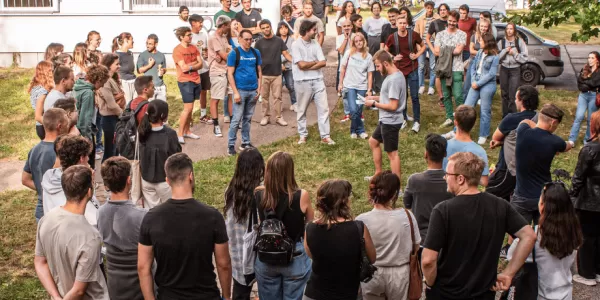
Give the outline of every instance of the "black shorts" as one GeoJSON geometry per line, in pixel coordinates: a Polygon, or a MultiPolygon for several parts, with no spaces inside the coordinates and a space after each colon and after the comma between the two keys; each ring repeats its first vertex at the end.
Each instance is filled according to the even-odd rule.
{"type": "Polygon", "coordinates": [[[516,186],[516,177],[511,174],[507,169],[496,169],[491,175],[490,173],[488,184],[486,188],[486,192],[487,192],[501,198],[505,199],[506,201],[510,201],[510,198],[513,193],[516,186]]]}
{"type": "Polygon", "coordinates": [[[201,82],[201,90],[204,91],[208,91],[211,89],[211,85],[209,73],[208,71],[200,74],[201,82]]]}
{"type": "Polygon", "coordinates": [[[380,143],[383,143],[384,147],[383,146],[384,151],[390,153],[398,150],[399,136],[399,132],[402,124],[392,125],[384,124],[380,122],[375,130],[371,136],[380,143]]]}

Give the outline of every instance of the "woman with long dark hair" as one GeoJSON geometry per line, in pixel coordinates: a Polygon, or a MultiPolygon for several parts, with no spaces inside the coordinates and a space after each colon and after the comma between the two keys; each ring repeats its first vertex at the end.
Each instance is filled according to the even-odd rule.
{"type": "Polygon", "coordinates": [[[367,227],[354,221],[350,206],[350,198],[352,194],[352,186],[348,181],[335,179],[326,181],[320,185],[317,191],[316,207],[319,214],[319,218],[310,223],[306,227],[304,246],[313,263],[311,276],[306,287],[304,300],[339,299],[356,299],[360,284],[361,238],[364,238],[367,255],[371,263],[375,262],[376,256],[374,245],[367,227]],[[363,232],[358,231],[360,226],[364,227],[363,232]]]}
{"type": "Polygon", "coordinates": [[[596,105],[596,95],[600,86],[600,52],[594,51],[588,54],[587,64],[582,69],[577,79],[580,92],[574,122],[568,139],[572,146],[574,146],[577,140],[582,122],[587,110],[587,127],[584,139],[584,145],[590,138],[590,121],[591,115],[599,109],[596,105]]]}
{"type": "Polygon", "coordinates": [[[120,115],[122,114],[124,106],[124,101],[120,101],[119,95],[123,95],[118,80],[118,74],[120,67],[119,56],[112,53],[108,53],[103,58],[101,64],[107,67],[109,71],[109,79],[102,88],[99,89],[96,94],[96,103],[98,106],[98,111],[102,118],[101,123],[102,130],[104,134],[104,152],[102,162],[111,157],[116,155],[116,146],[114,143],[114,137],[116,125],[120,115]]]}
{"type": "Polygon", "coordinates": [[[35,114],[36,128],[36,133],[42,141],[45,137],[45,131],[42,125],[45,99],[49,92],[54,88],[53,71],[53,65],[51,62],[44,60],[37,64],[34,75],[29,84],[28,92],[30,95],[30,102],[35,114]]]}
{"type": "MultiPolygon", "coordinates": [[[[505,30],[505,37],[498,42],[500,65],[501,63],[499,77],[501,90],[502,104],[502,117],[506,116],[507,114],[516,112],[516,106],[515,101],[516,93],[521,81],[521,71],[520,67],[522,62],[528,54],[528,51],[526,43],[518,37],[518,32],[514,23],[507,23],[505,30]]],[[[491,27],[495,28],[492,23],[491,27]]]]}
{"type": "Polygon", "coordinates": [[[336,25],[337,35],[341,35],[342,33],[342,24],[345,20],[349,20],[352,15],[356,14],[356,9],[352,1],[349,0],[344,2],[340,11],[338,19],[336,21],[336,25]]]}
{"type": "Polygon", "coordinates": [[[139,142],[140,163],[142,182],[142,190],[144,198],[144,207],[149,209],[158,205],[168,200],[171,196],[171,190],[169,186],[166,182],[166,174],[164,168],[165,163],[168,157],[174,154],[183,151],[178,141],[177,133],[166,124],[168,117],[169,110],[167,102],[163,101],[151,101],[148,105],[147,111],[138,126],[139,142]]]}
{"type": "Polygon", "coordinates": [[[255,200],[259,209],[259,218],[262,222],[267,214],[272,214],[283,223],[288,234],[295,244],[294,256],[288,266],[275,266],[267,264],[257,258],[255,265],[255,273],[258,284],[259,298],[264,299],[302,300],[303,291],[311,271],[311,262],[304,249],[303,241],[305,225],[313,219],[314,213],[308,193],[304,190],[299,188],[295,178],[294,169],[294,164],[291,154],[279,151],[271,155],[267,161],[265,171],[264,186],[259,188],[255,194],[255,200]]]}
{"type": "Polygon", "coordinates": [[[47,47],[45,52],[44,59],[45,60],[51,62],[52,62],[54,58],[64,52],[64,45],[59,43],[50,43],[47,47]]]}
{"type": "Polygon", "coordinates": [[[119,71],[119,75],[126,102],[126,105],[137,96],[134,85],[136,77],[135,73],[135,63],[133,54],[130,50],[133,48],[134,42],[132,35],[127,32],[123,32],[113,39],[112,52],[119,56],[121,67],[119,71]]]}
{"type": "Polygon", "coordinates": [[[350,20],[353,26],[352,33],[361,33],[366,37],[367,35],[365,31],[364,31],[362,27],[363,23],[363,18],[362,16],[358,14],[355,14],[350,17],[350,20]]]}
{"type": "MultiPolygon", "coordinates": [[[[292,68],[292,62],[286,61],[282,55],[284,69],[282,73],[285,85],[288,90],[290,97],[291,105],[289,110],[296,112],[296,97],[295,92],[293,75],[292,68]]],[[[283,21],[279,23],[277,30],[276,35],[281,38],[289,49],[290,49],[295,40],[293,36],[292,31],[287,22],[283,21]]]]}
{"type": "Polygon", "coordinates": [[[466,97],[465,104],[474,107],[480,98],[480,121],[479,138],[477,144],[484,145],[490,132],[491,120],[491,113],[492,99],[496,92],[496,77],[499,61],[497,45],[493,35],[489,33],[485,33],[479,38],[480,49],[475,57],[471,62],[469,69],[471,74],[471,87],[466,97]]]}
{"type": "Polygon", "coordinates": [[[377,257],[374,263],[378,270],[370,282],[361,284],[362,295],[365,300],[386,298],[387,299],[407,299],[408,293],[410,264],[410,255],[412,251],[418,251],[421,239],[416,219],[412,213],[403,208],[396,209],[396,203],[399,197],[400,185],[400,180],[397,175],[388,170],[374,176],[370,181],[368,194],[370,203],[374,206],[371,211],[359,215],[356,219],[363,222],[369,230],[376,251],[377,257]],[[412,232],[410,223],[414,225],[412,232]],[[411,243],[414,237],[415,244],[411,243]]]}
{"type": "MultiPolygon", "coordinates": [[[[539,224],[536,229],[537,237],[533,252],[538,273],[538,299],[572,299],[572,280],[577,281],[575,276],[571,275],[571,267],[575,260],[575,251],[581,246],[583,238],[579,221],[565,185],[561,182],[550,182],[545,184],[538,204],[540,215],[539,224]]],[[[520,299],[519,283],[515,281],[515,299],[520,299]]],[[[509,250],[510,259],[519,240],[515,240],[509,250]]],[[[534,262],[531,255],[526,262],[534,262]]]]}
{"type": "MultiPolygon", "coordinates": [[[[252,147],[248,147],[241,151],[237,159],[234,174],[225,192],[225,204],[223,212],[226,216],[226,227],[229,240],[229,250],[232,257],[243,257],[243,248],[244,244],[243,237],[247,230],[250,222],[257,222],[249,217],[257,210],[254,200],[255,189],[260,186],[264,177],[265,165],[263,157],[257,149],[252,147]]],[[[249,300],[252,289],[252,282],[247,281],[243,271],[242,260],[238,259],[232,259],[233,291],[233,299],[242,299],[249,300]]]]}
{"type": "Polygon", "coordinates": [[[600,273],[600,111],[596,111],[591,116],[590,127],[591,137],[588,143],[584,145],[579,154],[579,158],[573,175],[571,197],[580,221],[583,234],[583,244],[578,252],[577,260],[579,275],[574,275],[574,281],[589,285],[595,285],[600,273]]]}

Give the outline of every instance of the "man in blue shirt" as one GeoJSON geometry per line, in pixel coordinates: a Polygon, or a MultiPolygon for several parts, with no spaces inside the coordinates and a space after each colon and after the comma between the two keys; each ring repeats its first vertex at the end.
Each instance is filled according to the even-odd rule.
{"type": "Polygon", "coordinates": [[[147,39],[146,44],[147,50],[140,54],[137,61],[137,69],[139,73],[146,75],[152,76],[155,89],[154,97],[150,100],[159,99],[167,102],[167,90],[163,80],[163,76],[166,72],[166,59],[164,54],[157,50],[158,38],[156,34],[150,34],[147,39]]]}
{"type": "Polygon", "coordinates": [[[234,95],[233,114],[228,135],[228,155],[236,155],[235,144],[237,137],[237,130],[241,126],[242,142],[240,149],[242,150],[248,147],[253,147],[250,141],[250,129],[251,121],[259,94],[260,86],[262,79],[262,74],[261,67],[262,63],[261,56],[259,51],[251,47],[252,39],[252,31],[245,29],[240,32],[239,39],[240,46],[229,53],[227,59],[228,79],[234,95]]]}
{"type": "Polygon", "coordinates": [[[485,163],[480,181],[481,186],[487,186],[488,182],[489,168],[487,154],[485,150],[471,139],[470,132],[476,121],[477,117],[475,109],[472,107],[464,105],[459,105],[454,112],[454,124],[456,128],[456,136],[448,141],[447,150],[447,154],[443,162],[443,169],[445,170],[448,163],[448,158],[455,153],[462,152],[470,152],[476,154],[485,163]]]}

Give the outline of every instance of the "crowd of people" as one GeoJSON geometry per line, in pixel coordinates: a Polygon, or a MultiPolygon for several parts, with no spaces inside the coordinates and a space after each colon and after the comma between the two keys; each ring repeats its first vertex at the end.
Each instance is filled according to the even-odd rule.
{"type": "Polygon", "coordinates": [[[600,85],[600,53],[592,52],[578,77],[579,97],[574,123],[567,141],[554,134],[565,113],[553,103],[541,105],[537,88],[520,84],[519,64],[527,57],[527,46],[512,23],[507,25],[504,37],[498,38],[489,12],[483,12],[476,21],[465,4],[455,11],[445,4],[425,3],[425,15],[415,22],[408,7],[389,9],[385,20],[380,2],[369,6],[373,14],[363,23],[358,0],[335,1],[339,67],[337,89],[344,102],[344,121],[350,121],[350,137],[368,139],[375,167],[375,176],[368,176],[368,198],[373,210],[354,217],[352,213],[352,183],[342,179],[325,180],[317,189],[315,199],[296,182],[293,156],[277,151],[265,160],[251,142],[250,127],[256,104],[261,99],[261,125],[289,125],[283,118],[282,87],[290,92],[289,109],[296,112],[300,146],[308,142],[306,111],[312,101],[316,108],[321,142],[332,146],[330,112],[323,74],[326,60],[322,48],[330,1],[282,0],[282,21],[275,26],[251,6],[251,0],[221,0],[223,7],[214,17],[216,31],[209,36],[203,29],[203,17],[182,6],[179,11],[182,25],[173,32],[180,43],[172,50],[178,85],[184,105],[177,131],[168,126],[167,88],[163,79],[167,65],[165,55],[158,50],[159,36],[149,34],[144,52],[134,61],[132,35],[124,31],[112,40],[112,54],[98,51],[102,39],[97,31],[89,32],[86,42],[77,44],[71,56],[60,43],[50,44],[31,81],[29,91],[40,142],[30,150],[23,174],[23,184],[37,192],[35,270],[42,284],[52,299],[249,299],[255,282],[261,299],[393,299],[407,299],[411,288],[412,256],[418,253],[427,299],[494,299],[497,291],[514,291],[517,300],[532,292],[540,299],[572,299],[572,281],[592,286],[600,282],[600,167],[600,112],[596,112],[596,94],[600,85]],[[223,212],[194,199],[195,179],[192,160],[181,151],[186,139],[200,139],[191,130],[194,101],[200,100],[200,123],[212,125],[215,136],[222,137],[218,107],[223,101],[223,123],[229,123],[228,155],[236,155],[237,130],[241,130],[241,144],[233,176],[225,188],[223,212]],[[426,76],[429,72],[428,95],[437,95],[447,117],[441,127],[454,127],[448,134],[427,134],[424,143],[425,171],[410,175],[402,190],[399,133],[412,122],[412,132],[421,131],[419,96],[425,93],[426,76]],[[552,179],[552,163],[557,154],[574,148],[587,110],[587,130],[570,185],[552,179]],[[116,137],[126,116],[136,125],[126,140],[135,150],[135,157],[123,157],[116,137]],[[503,117],[490,138],[492,102],[499,72],[503,117]],[[94,174],[96,160],[101,160],[100,174],[109,196],[104,204],[96,198],[94,174]],[[363,108],[378,109],[378,123],[370,138],[364,126],[363,108]],[[490,139],[489,148],[501,148],[497,164],[491,168],[484,147],[490,139]],[[470,138],[479,111],[479,136],[477,143],[470,138]],[[382,169],[383,151],[388,155],[391,170],[382,169]],[[508,259],[508,264],[497,274],[499,256],[508,259]],[[412,116],[408,116],[407,96],[411,96],[412,116]],[[579,274],[570,274],[574,261],[579,274]],[[534,278],[535,287],[523,283],[534,278]],[[366,268],[376,272],[363,277],[366,268]]]}

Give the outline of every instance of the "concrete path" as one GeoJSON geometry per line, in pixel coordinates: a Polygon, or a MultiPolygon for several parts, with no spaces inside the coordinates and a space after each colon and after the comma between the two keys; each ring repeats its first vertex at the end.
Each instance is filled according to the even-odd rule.
{"type": "Polygon", "coordinates": [[[565,64],[564,72],[558,77],[544,79],[540,84],[544,86],[546,89],[559,90],[570,90],[577,91],[577,76],[587,61],[588,54],[592,51],[599,51],[600,46],[594,45],[568,45],[564,46],[561,46],[561,57],[565,64]]]}

